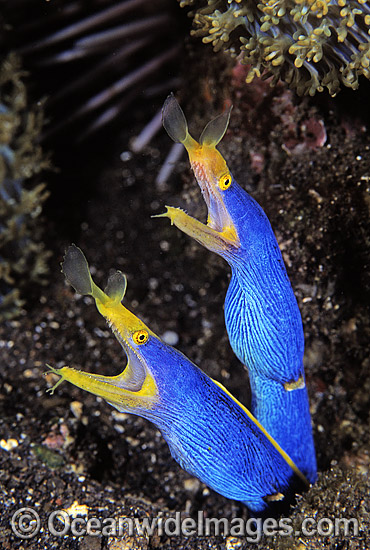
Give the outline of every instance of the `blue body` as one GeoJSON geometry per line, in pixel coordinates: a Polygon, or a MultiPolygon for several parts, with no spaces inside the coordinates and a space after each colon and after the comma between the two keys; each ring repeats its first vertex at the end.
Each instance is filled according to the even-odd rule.
{"type": "Polygon", "coordinates": [[[231,186],[223,194],[223,201],[232,219],[240,241],[240,246],[231,248],[222,254],[232,267],[232,276],[225,302],[225,320],[230,342],[235,353],[249,371],[252,394],[252,412],[270,434],[290,456],[312,484],[316,478],[316,462],[306,387],[289,391],[284,388],[284,384],[293,382],[304,376],[303,360],[304,340],[301,316],[285,267],[279,247],[267,217],[258,203],[233,180],[231,186]]]}
{"type": "Polygon", "coordinates": [[[100,313],[104,316],[126,353],[128,361],[122,373],[116,376],[106,376],[81,372],[68,366],[50,370],[60,377],[51,392],[64,380],[103,398],[118,410],[138,415],[150,420],[159,428],[166,440],[173,456],[184,469],[224,496],[241,501],[258,515],[274,512],[273,502],[287,506],[293,502],[295,493],[307,485],[307,481],[294,463],[248,411],[229,394],[226,389],[211,379],[180,352],[163,342],[139,319],[121,304],[126,287],[126,279],[120,271],[109,277],[104,293],[92,280],[86,258],[78,247],[73,245],[67,250],[62,266],[62,270],[68,281],[80,294],[93,296],[100,313]]]}
{"type": "MultiPolygon", "coordinates": [[[[151,410],[146,407],[128,410],[153,422],[160,430],[169,445],[172,455],[182,468],[198,478],[219,493],[229,498],[241,501],[252,511],[261,512],[268,508],[269,504],[265,497],[279,493],[284,495],[284,504],[293,498],[294,492],[302,483],[290,466],[261,430],[249,417],[236,401],[180,352],[162,342],[154,336],[150,336],[148,342],[140,348],[140,355],[145,361],[158,386],[159,400],[151,410]]],[[[126,407],[111,403],[123,412],[126,407]]]]}

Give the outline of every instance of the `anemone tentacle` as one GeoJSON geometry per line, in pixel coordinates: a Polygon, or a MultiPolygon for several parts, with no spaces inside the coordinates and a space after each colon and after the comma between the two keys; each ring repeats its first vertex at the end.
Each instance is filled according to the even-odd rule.
{"type": "Polygon", "coordinates": [[[361,74],[370,79],[370,5],[364,0],[218,0],[199,1],[181,0],[179,5],[197,7],[192,13],[194,20],[193,36],[201,36],[204,43],[212,43],[215,52],[223,49],[230,52],[233,56],[240,55],[241,62],[251,66],[245,81],[250,83],[256,76],[273,76],[274,83],[280,78],[296,90],[299,95],[311,95],[326,88],[331,95],[335,95],[342,85],[357,89],[361,74]]]}

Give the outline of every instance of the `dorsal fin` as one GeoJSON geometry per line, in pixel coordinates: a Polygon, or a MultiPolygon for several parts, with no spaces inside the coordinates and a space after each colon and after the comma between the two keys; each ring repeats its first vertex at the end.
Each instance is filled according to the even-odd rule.
{"type": "Polygon", "coordinates": [[[107,279],[108,281],[104,291],[114,302],[120,303],[124,297],[127,285],[127,280],[125,275],[121,271],[117,271],[107,279]]]}
{"type": "Polygon", "coordinates": [[[165,129],[172,140],[179,143],[183,143],[186,139],[188,135],[188,125],[184,113],[172,92],[167,98],[162,109],[162,122],[165,129]]]}
{"type": "Polygon", "coordinates": [[[72,244],[67,250],[63,261],[61,265],[62,266],[62,270],[67,280],[78,293],[84,295],[92,295],[93,291],[92,285],[93,285],[87,261],[82,251],[76,245],[72,244]]]}
{"type": "Polygon", "coordinates": [[[232,105],[229,109],[212,120],[206,125],[200,137],[199,141],[201,145],[205,145],[211,147],[215,147],[221,140],[226,132],[229,122],[232,105]]]}

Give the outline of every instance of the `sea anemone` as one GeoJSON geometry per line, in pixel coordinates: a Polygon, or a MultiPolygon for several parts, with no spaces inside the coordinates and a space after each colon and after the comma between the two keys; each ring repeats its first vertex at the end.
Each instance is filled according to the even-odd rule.
{"type": "Polygon", "coordinates": [[[203,43],[212,43],[215,51],[223,49],[235,56],[240,55],[242,63],[251,65],[245,82],[250,83],[255,76],[272,76],[273,85],[280,79],[284,81],[300,95],[312,95],[327,88],[331,95],[335,95],[340,89],[341,84],[354,89],[358,88],[358,79],[361,74],[370,79],[370,6],[365,0],[262,0],[258,2],[251,0],[179,0],[181,6],[196,6],[197,10],[192,12],[195,29],[191,34],[203,37],[203,43]]]}
{"type": "Polygon", "coordinates": [[[7,30],[0,45],[3,51],[15,50],[22,58],[24,68],[30,72],[28,83],[31,96],[35,101],[46,97],[44,108],[49,121],[43,136],[48,143],[56,137],[67,144],[82,141],[101,128],[129,113],[133,103],[140,98],[149,101],[157,95],[161,96],[175,86],[174,77],[177,73],[176,65],[180,48],[180,37],[176,14],[177,5],[170,0],[94,0],[87,2],[80,0],[55,0],[51,2],[36,0],[13,0],[9,3],[2,2],[2,14],[7,30]]]}

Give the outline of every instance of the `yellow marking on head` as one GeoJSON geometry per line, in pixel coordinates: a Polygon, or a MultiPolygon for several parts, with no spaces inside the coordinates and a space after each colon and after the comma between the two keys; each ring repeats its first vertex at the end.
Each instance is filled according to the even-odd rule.
{"type": "Polygon", "coordinates": [[[211,180],[214,183],[219,181],[224,175],[229,175],[229,171],[225,160],[219,151],[215,147],[207,145],[201,145],[197,143],[197,147],[188,147],[185,141],[184,144],[188,153],[190,162],[198,180],[201,171],[207,180],[211,180]]]}
{"type": "Polygon", "coordinates": [[[120,335],[126,341],[139,331],[143,331],[155,335],[143,322],[120,303],[119,303],[105,295],[103,300],[93,294],[96,304],[98,310],[114,331],[120,335]]]}
{"type": "Polygon", "coordinates": [[[77,386],[105,399],[115,406],[132,410],[141,405],[144,409],[152,407],[158,400],[158,391],[156,383],[147,366],[145,361],[136,348],[138,344],[146,343],[151,335],[156,338],[154,333],[137,317],[120,303],[126,289],[126,278],[121,272],[117,272],[109,278],[105,293],[93,282],[85,256],[78,247],[72,245],[67,251],[62,265],[62,269],[68,281],[79,293],[90,295],[94,298],[98,310],[106,320],[118,340],[124,348],[128,358],[126,369],[119,376],[109,377],[86,373],[67,367],[57,370],[51,370],[62,377],[54,387],[52,391],[65,379],[77,386]]]}
{"type": "Polygon", "coordinates": [[[85,295],[91,295],[94,299],[99,312],[103,315],[116,333],[118,333],[126,342],[136,332],[142,330],[146,331],[151,334],[154,334],[142,321],[121,304],[126,288],[126,277],[122,273],[118,271],[108,279],[108,283],[104,292],[96,285],[92,279],[87,261],[82,251],[76,245],[71,245],[67,250],[62,266],[62,270],[67,280],[75,289],[79,293],[85,295]]]}
{"type": "Polygon", "coordinates": [[[223,192],[229,188],[233,181],[225,160],[216,147],[226,132],[230,117],[231,108],[208,123],[204,129],[198,143],[189,133],[185,115],[172,93],[165,101],[162,111],[162,117],[163,125],[169,135],[175,142],[182,143],[187,150],[192,168],[207,204],[208,212],[207,224],[214,234],[210,237],[209,233],[199,232],[197,227],[193,224],[187,224],[191,232],[188,233],[208,248],[216,252],[221,252],[215,245],[220,235],[224,246],[228,240],[234,247],[239,244],[237,232],[224,201],[223,192]],[[201,233],[200,238],[194,236],[201,233]]]}
{"type": "Polygon", "coordinates": [[[199,164],[204,166],[208,173],[215,177],[218,180],[228,172],[227,165],[221,154],[217,151],[216,147],[223,137],[227,129],[229,123],[231,108],[209,122],[204,129],[198,142],[189,134],[188,127],[185,116],[181,108],[173,94],[169,95],[164,104],[162,111],[162,119],[163,125],[170,137],[176,142],[182,143],[185,147],[188,153],[191,164],[199,164]]]}
{"type": "Polygon", "coordinates": [[[148,371],[141,388],[136,391],[131,390],[124,387],[129,378],[128,366],[121,374],[114,376],[105,376],[84,372],[67,366],[57,369],[47,365],[51,372],[61,377],[52,388],[46,390],[52,394],[55,390],[63,381],[67,381],[79,388],[89,392],[104,399],[113,405],[134,413],[138,406],[145,407],[145,409],[150,409],[154,407],[159,398],[157,385],[153,377],[148,371]]]}

